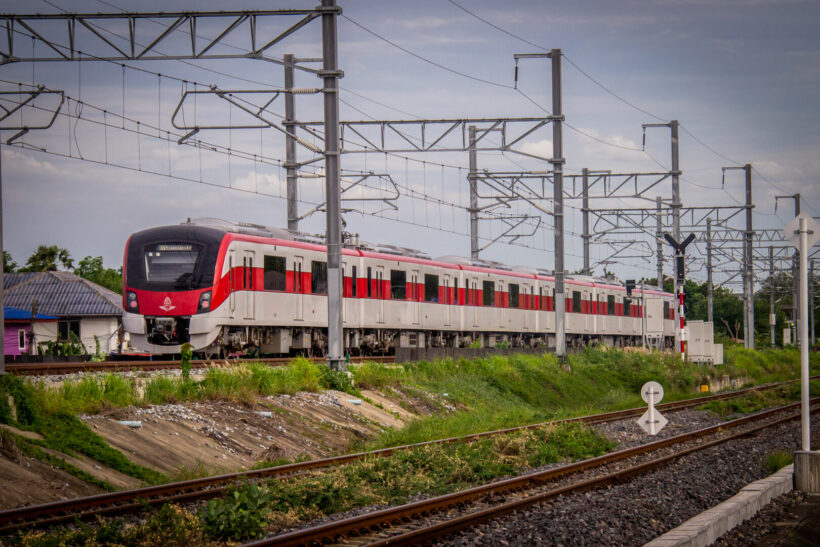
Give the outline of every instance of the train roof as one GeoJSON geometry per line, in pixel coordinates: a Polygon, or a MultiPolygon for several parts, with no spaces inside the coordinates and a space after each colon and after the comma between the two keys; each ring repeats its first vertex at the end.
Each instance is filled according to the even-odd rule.
{"type": "MultiPolygon", "coordinates": [[[[370,256],[379,258],[377,255],[410,259],[411,262],[442,266],[469,271],[474,271],[519,277],[544,279],[554,281],[554,271],[530,266],[511,266],[495,261],[450,255],[434,258],[420,250],[388,244],[372,243],[361,241],[357,234],[350,236],[344,244],[345,249],[361,252],[361,256],[370,256]]],[[[210,217],[188,219],[180,224],[220,230],[224,232],[303,243],[320,246],[325,246],[324,237],[317,235],[275,227],[243,222],[237,223],[210,217]]],[[[605,278],[575,274],[566,276],[566,281],[571,284],[619,290],[625,290],[625,286],[620,281],[605,278]]],[[[646,293],[671,296],[671,293],[647,288],[646,293]]]]}

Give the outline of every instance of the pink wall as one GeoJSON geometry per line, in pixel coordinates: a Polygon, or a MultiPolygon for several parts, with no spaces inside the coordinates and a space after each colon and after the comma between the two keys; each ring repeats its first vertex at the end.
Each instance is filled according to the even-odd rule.
{"type": "MultiPolygon", "coordinates": [[[[5,323],[4,350],[5,355],[17,356],[22,353],[18,346],[18,331],[22,329],[28,334],[30,330],[30,325],[18,323],[9,323],[5,323]]],[[[28,337],[26,340],[26,344],[28,344],[28,337]]]]}

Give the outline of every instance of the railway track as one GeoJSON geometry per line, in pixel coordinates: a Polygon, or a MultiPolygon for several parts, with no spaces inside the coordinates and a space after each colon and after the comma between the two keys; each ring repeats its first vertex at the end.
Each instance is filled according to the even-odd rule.
{"type": "MultiPolygon", "coordinates": [[[[549,500],[565,494],[596,488],[624,480],[635,475],[648,472],[686,455],[737,439],[750,436],[762,431],[800,418],[799,402],[787,406],[761,412],[740,419],[548,470],[531,473],[465,490],[287,533],[246,544],[254,547],[341,544],[378,546],[391,545],[415,545],[462,530],[529,505],[549,500]]],[[[814,398],[812,404],[820,403],[820,398],[814,398]]],[[[819,407],[811,410],[813,414],[820,412],[819,407]]]]}
{"type": "MultiPolygon", "coordinates": [[[[40,363],[13,363],[5,365],[6,372],[11,372],[18,375],[43,375],[66,374],[85,372],[149,371],[180,369],[181,361],[172,360],[154,361],[135,360],[133,361],[119,361],[40,363]]],[[[212,360],[191,360],[191,369],[199,369],[223,363],[235,364],[259,362],[275,366],[285,365],[292,361],[292,357],[284,358],[251,358],[212,360]]],[[[371,356],[369,357],[350,357],[352,363],[367,362],[374,362],[391,363],[395,361],[394,356],[371,356]]],[[[311,362],[324,363],[324,358],[310,358],[311,362]]]]}
{"type": "MultiPolygon", "coordinates": [[[[0,532],[6,532],[23,527],[45,526],[103,515],[121,514],[141,510],[148,505],[155,506],[170,502],[186,502],[217,497],[230,487],[243,481],[254,481],[277,477],[290,476],[316,469],[346,464],[367,457],[383,457],[402,451],[429,445],[474,441],[481,438],[534,429],[553,423],[567,423],[580,422],[592,425],[640,416],[647,408],[640,407],[630,409],[536,424],[431,441],[290,464],[258,470],[231,473],[167,484],[95,495],[86,497],[0,511],[0,532]]],[[[770,384],[708,396],[657,405],[658,410],[668,412],[690,408],[712,401],[734,398],[758,391],[777,388],[795,381],[770,384]]]]}

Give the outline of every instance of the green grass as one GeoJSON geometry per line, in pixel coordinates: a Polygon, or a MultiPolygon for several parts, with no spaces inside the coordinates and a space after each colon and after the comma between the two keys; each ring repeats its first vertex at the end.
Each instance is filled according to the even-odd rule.
{"type": "Polygon", "coordinates": [[[713,401],[700,406],[698,410],[710,411],[721,417],[725,417],[734,414],[746,414],[761,411],[767,408],[789,404],[799,400],[800,386],[797,382],[777,389],[751,393],[740,397],[726,400],[713,401]]]}
{"type": "Polygon", "coordinates": [[[784,467],[793,463],[793,454],[782,451],[775,451],[767,455],[764,461],[764,466],[769,473],[771,474],[775,473],[784,467]]]}
{"type": "MultiPolygon", "coordinates": [[[[46,414],[68,413],[75,414],[94,414],[106,409],[136,405],[159,404],[204,400],[220,400],[240,403],[253,406],[261,395],[294,394],[300,391],[316,392],[325,389],[335,389],[355,395],[361,395],[345,373],[334,371],[325,366],[316,364],[304,358],[296,358],[286,367],[271,367],[257,362],[230,368],[211,368],[205,371],[204,377],[198,381],[181,377],[156,376],[146,381],[141,398],[135,378],[128,379],[116,374],[90,375],[78,381],[65,381],[58,387],[52,387],[40,382],[33,385],[34,405],[46,414]]],[[[11,416],[7,403],[0,401],[0,420],[9,420],[11,416]]]]}
{"type": "MultiPolygon", "coordinates": [[[[416,419],[400,430],[389,430],[367,444],[367,449],[421,442],[434,438],[455,436],[571,416],[616,410],[646,405],[639,396],[640,387],[649,380],[659,381],[665,389],[664,402],[697,397],[697,387],[710,377],[731,376],[749,376],[756,384],[798,378],[799,353],[793,350],[765,350],[757,354],[730,345],[726,351],[727,364],[712,367],[681,362],[677,356],[592,347],[568,357],[568,366],[561,366],[553,354],[498,356],[469,360],[445,360],[394,365],[368,363],[350,367],[358,387],[392,388],[407,393],[449,394],[447,400],[465,411],[438,414],[416,419]]],[[[813,368],[818,371],[817,356],[813,356],[813,368]]]]}

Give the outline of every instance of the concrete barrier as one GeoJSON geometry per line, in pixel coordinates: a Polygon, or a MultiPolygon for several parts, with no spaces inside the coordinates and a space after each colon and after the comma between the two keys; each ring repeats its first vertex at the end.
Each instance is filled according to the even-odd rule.
{"type": "Polygon", "coordinates": [[[789,465],[771,476],[747,485],[738,494],[716,506],[696,516],[674,529],[645,544],[645,547],[670,547],[674,546],[695,547],[706,547],[744,521],[756,515],[758,511],[776,497],[793,490],[793,465],[789,465]]]}

